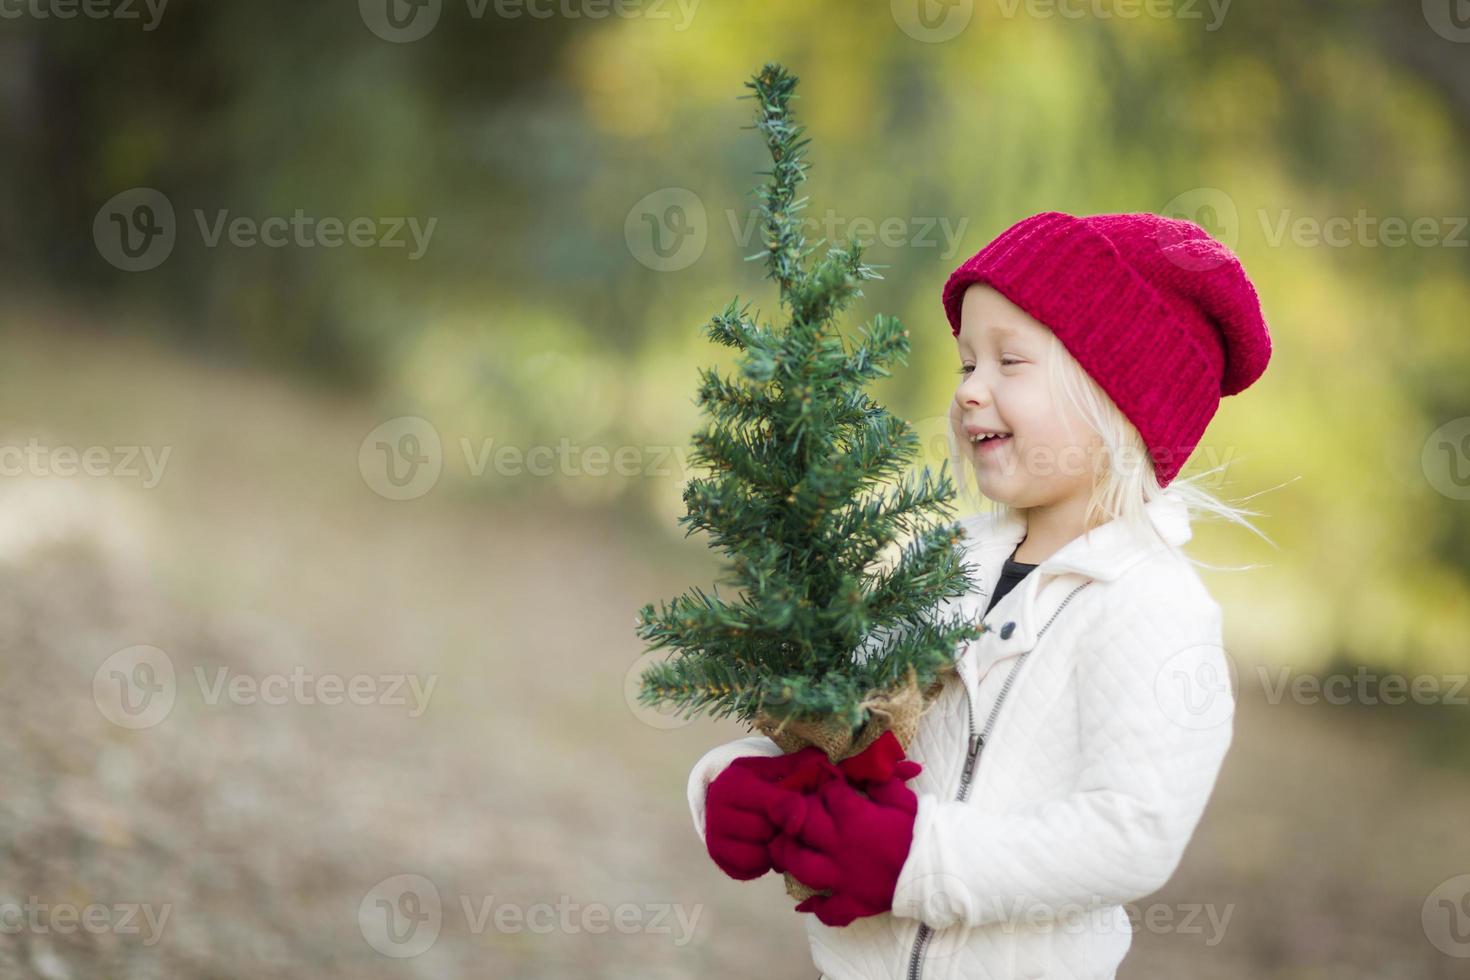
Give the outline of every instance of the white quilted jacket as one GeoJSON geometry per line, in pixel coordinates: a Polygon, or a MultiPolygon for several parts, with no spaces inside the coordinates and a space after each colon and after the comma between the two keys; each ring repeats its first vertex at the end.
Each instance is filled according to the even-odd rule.
{"type": "MultiPolygon", "coordinates": [[[[923,717],[908,754],[924,768],[910,783],[919,801],[912,848],[898,880],[893,910],[834,929],[803,913],[815,965],[828,980],[979,978],[1112,978],[1131,943],[1132,924],[1123,907],[1157,891],[1173,874],[1207,802],[1232,737],[1234,705],[1222,635],[1222,612],[1178,549],[1192,534],[1183,502],[1167,493],[1146,507],[1160,537],[1132,534],[1116,520],[1068,543],[1024,578],[984,619],[991,631],[962,647],[958,670],[923,717]]],[[[976,567],[976,591],[945,606],[979,618],[1006,560],[1025,533],[1024,515],[1003,523],[981,514],[965,518],[967,561],[976,567]]],[[[760,734],[719,746],[701,757],[689,777],[689,799],[696,831],[703,843],[705,788],[735,757],[781,754],[774,742],[760,734]]]]}

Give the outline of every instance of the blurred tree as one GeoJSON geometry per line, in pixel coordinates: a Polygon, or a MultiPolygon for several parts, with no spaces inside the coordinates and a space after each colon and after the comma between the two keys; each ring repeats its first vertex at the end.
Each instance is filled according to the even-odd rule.
{"type": "Polygon", "coordinates": [[[497,235],[539,191],[539,174],[507,165],[508,154],[479,152],[473,132],[494,130],[494,120],[511,106],[543,104],[556,79],[542,70],[577,27],[570,19],[474,17],[465,5],[448,4],[433,34],[417,42],[397,45],[372,34],[352,4],[308,7],[282,0],[168,5],[152,28],[98,17],[11,16],[0,26],[0,135],[5,235],[0,236],[0,278],[32,289],[44,285],[68,296],[128,310],[129,318],[102,318],[103,325],[134,329],[139,321],[185,346],[350,383],[374,382],[406,333],[422,328],[429,297],[447,282],[511,291],[527,279],[516,235],[497,235]],[[311,218],[441,218],[425,260],[406,262],[407,249],[245,248],[206,244],[198,219],[291,217],[298,209],[311,218]],[[136,187],[156,188],[172,203],[178,233],[172,254],[158,267],[135,273],[116,270],[101,257],[92,236],[93,216],[110,197],[136,187]]]}

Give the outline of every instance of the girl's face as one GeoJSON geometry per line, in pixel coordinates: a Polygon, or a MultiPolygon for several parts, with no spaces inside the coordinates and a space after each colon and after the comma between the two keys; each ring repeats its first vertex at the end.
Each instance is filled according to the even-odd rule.
{"type": "Polygon", "coordinates": [[[963,298],[961,328],[956,340],[960,365],[959,384],[950,407],[950,421],[962,449],[973,460],[979,489],[988,498],[1015,508],[1047,507],[1085,497],[1092,490],[1093,468],[1101,458],[1102,440],[1075,413],[1065,410],[1065,399],[1053,398],[1048,382],[1050,330],[987,284],[971,284],[963,298]],[[977,429],[1003,432],[1008,435],[980,443],[970,442],[977,429]]]}

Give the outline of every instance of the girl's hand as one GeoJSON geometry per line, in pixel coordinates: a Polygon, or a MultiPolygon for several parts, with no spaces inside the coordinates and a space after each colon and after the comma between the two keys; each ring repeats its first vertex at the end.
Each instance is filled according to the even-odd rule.
{"type": "Polygon", "coordinates": [[[857,918],[890,911],[898,878],[910,850],[918,804],[916,795],[902,781],[921,770],[917,763],[905,761],[898,764],[906,775],[868,784],[866,797],[846,779],[827,782],[795,814],[769,846],[772,858],[809,888],[832,891],[831,896],[816,895],[796,905],[796,911],[813,913],[827,926],[844,927],[857,918]]]}
{"type": "Polygon", "coordinates": [[[756,756],[737,758],[709,785],[706,799],[706,847],[712,859],[727,875],[740,881],[758,878],[774,868],[768,847],[783,826],[798,826],[804,811],[803,795],[826,782],[842,779],[821,750],[810,746],[795,753],[772,757],[756,756]]]}

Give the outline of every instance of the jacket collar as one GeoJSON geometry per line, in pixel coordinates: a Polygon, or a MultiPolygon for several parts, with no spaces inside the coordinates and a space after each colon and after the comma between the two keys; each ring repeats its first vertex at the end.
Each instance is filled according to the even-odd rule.
{"type": "MultiPolygon", "coordinates": [[[[1114,519],[1069,542],[1038,565],[1033,574],[1058,574],[1073,572],[1092,578],[1106,581],[1115,579],[1139,560],[1160,547],[1160,537],[1173,549],[1189,541],[1192,535],[1187,507],[1179,497],[1168,493],[1145,504],[1144,513],[1157,531],[1157,536],[1144,529],[1137,531],[1120,519],[1114,519]]],[[[981,560],[1004,561],[1025,537],[1027,522],[1022,511],[1002,522],[990,517],[982,525],[979,547],[981,560]]]]}
{"type": "MultiPolygon", "coordinates": [[[[1126,570],[1163,547],[1158,538],[1174,549],[1192,537],[1187,506],[1177,495],[1167,494],[1145,504],[1145,515],[1159,534],[1143,529],[1137,531],[1117,518],[1071,541],[1041,563],[992,609],[990,620],[998,632],[989,633],[981,645],[987,662],[1033,648],[1045,617],[1038,605],[1044,579],[1073,572],[1087,580],[1114,581],[1126,570]]],[[[1026,517],[1014,514],[1004,522],[991,515],[982,516],[976,524],[972,556],[978,565],[983,592],[972,592],[960,602],[967,619],[978,619],[999,580],[1002,565],[1026,534],[1026,517]]],[[[1048,593],[1045,614],[1053,614],[1065,600],[1054,593],[1048,593]]],[[[972,685],[976,678],[974,661],[965,657],[964,680],[972,685]]]]}

